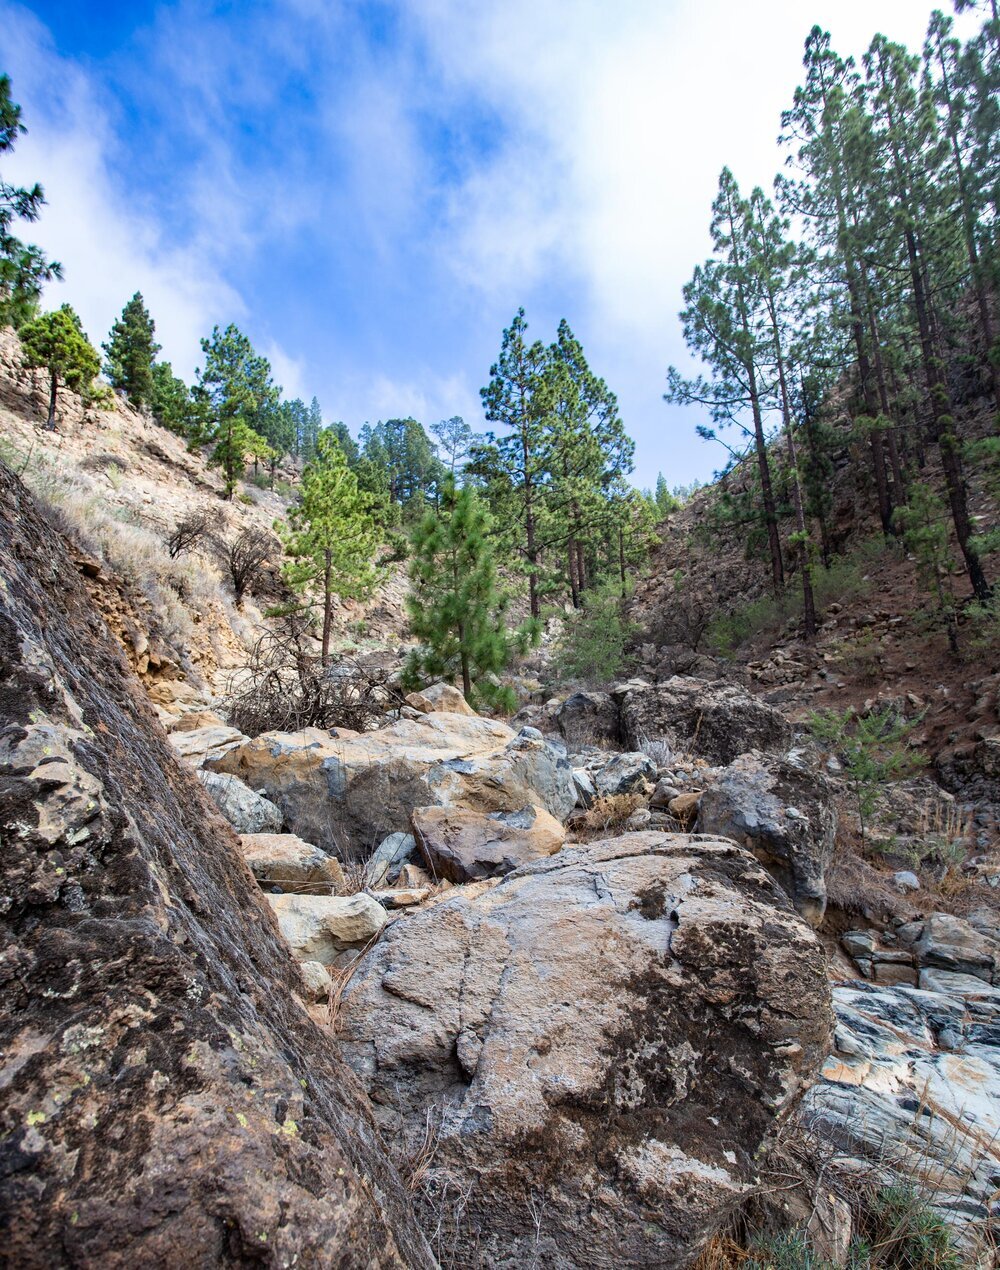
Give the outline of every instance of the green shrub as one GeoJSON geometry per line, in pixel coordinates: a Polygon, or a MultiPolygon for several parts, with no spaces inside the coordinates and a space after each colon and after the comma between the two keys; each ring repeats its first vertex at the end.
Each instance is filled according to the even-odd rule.
{"type": "Polygon", "coordinates": [[[555,652],[555,665],[558,676],[562,681],[575,680],[596,684],[611,681],[621,677],[630,667],[627,646],[640,628],[626,617],[622,600],[617,588],[609,585],[584,594],[582,608],[567,619],[555,652]]]}
{"type": "Polygon", "coordinates": [[[741,646],[766,634],[772,636],[778,633],[794,610],[797,601],[786,595],[776,597],[768,595],[753,601],[742,607],[720,615],[714,619],[709,628],[706,642],[711,651],[722,657],[729,657],[741,646]]]}
{"type": "Polygon", "coordinates": [[[888,708],[856,716],[851,706],[842,713],[832,710],[809,713],[808,724],[814,738],[834,751],[842,760],[859,815],[862,843],[876,805],[881,788],[886,784],[910,774],[926,763],[926,756],[913,752],[907,744],[908,738],[923,716],[907,721],[888,708]]]}

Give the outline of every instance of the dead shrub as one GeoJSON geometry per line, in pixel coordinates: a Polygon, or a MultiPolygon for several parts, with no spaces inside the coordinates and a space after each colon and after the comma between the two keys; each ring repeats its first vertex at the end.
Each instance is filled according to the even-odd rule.
{"type": "Polygon", "coordinates": [[[206,512],[199,512],[188,516],[179,521],[167,540],[168,553],[171,559],[175,559],[182,554],[192,550],[207,538],[212,531],[213,523],[212,517],[206,512]]]}
{"type": "Polygon", "coordinates": [[[251,737],[270,731],[297,731],[307,727],[346,728],[361,732],[373,728],[387,710],[403,705],[403,696],[387,667],[368,667],[346,657],[324,667],[319,656],[313,651],[307,623],[301,615],[289,615],[285,630],[264,632],[250,652],[247,663],[231,676],[227,712],[229,723],[251,737]]]}
{"type": "Polygon", "coordinates": [[[256,527],[251,527],[242,531],[233,541],[224,548],[226,560],[233,586],[237,608],[241,607],[244,596],[265,573],[268,561],[278,545],[275,537],[267,531],[256,527]]]}

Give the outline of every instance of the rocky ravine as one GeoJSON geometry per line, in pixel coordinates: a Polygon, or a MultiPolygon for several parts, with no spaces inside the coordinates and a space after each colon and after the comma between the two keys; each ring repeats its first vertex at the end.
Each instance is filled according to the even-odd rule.
{"type": "Polygon", "coordinates": [[[762,1143],[797,1107],[846,1169],[894,1169],[890,1152],[933,1141],[948,1216],[980,1227],[996,1177],[990,1134],[997,1115],[995,987],[1000,957],[992,934],[945,916],[845,934],[833,978],[867,977],[834,985],[834,1034],[826,956],[811,927],[823,924],[835,819],[833,790],[779,713],[736,688],[689,679],[631,683],[534,711],[511,727],[473,715],[446,685],[426,691],[377,732],[241,737],[191,692],[159,701],[168,739],[91,607],[57,538],[38,521],[17,481],[2,469],[0,821],[4,835],[4,993],[0,1000],[0,1212],[15,1264],[297,1265],[686,1265],[754,1185],[762,1143]],[[596,797],[628,795],[635,808],[618,838],[566,843],[596,797]],[[942,1126],[959,1125],[968,1149],[948,1158],[942,1126]],[[213,800],[240,833],[235,839],[208,802],[213,800]]]}

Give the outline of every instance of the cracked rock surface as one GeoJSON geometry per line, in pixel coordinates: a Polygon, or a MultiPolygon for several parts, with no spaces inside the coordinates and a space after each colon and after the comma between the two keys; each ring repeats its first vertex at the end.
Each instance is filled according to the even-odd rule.
{"type": "Polygon", "coordinates": [[[386,1137],[401,1160],[426,1156],[418,1202],[436,1254],[446,1265],[681,1266],[689,1263],[754,1177],[753,1157],[766,1131],[813,1079],[828,1047],[831,1018],[823,954],[815,937],[756,859],[731,843],[704,837],[645,832],[569,849],[521,868],[475,895],[457,893],[391,926],[360,964],[343,997],[340,1020],[343,1051],[371,1096],[386,1137]]]}

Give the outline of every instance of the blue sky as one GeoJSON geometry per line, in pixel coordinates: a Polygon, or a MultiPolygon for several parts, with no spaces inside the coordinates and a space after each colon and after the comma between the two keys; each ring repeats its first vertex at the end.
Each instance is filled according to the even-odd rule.
{"type": "Polygon", "coordinates": [[[637,442],[637,484],[651,485],[661,470],[671,485],[709,476],[724,456],[694,436],[699,414],[662,403],[668,364],[688,365],[676,317],[682,285],[708,248],[709,208],[721,166],[728,163],[745,186],[770,182],[781,160],[773,138],[799,76],[802,42],[814,20],[829,28],[840,51],[860,53],[878,28],[918,49],[930,9],[912,0],[638,0],[383,0],[286,0],[236,3],[59,2],[22,5],[0,0],[0,69],[10,73],[30,131],[4,166],[5,177],[43,182],[50,205],[30,236],[64,264],[67,280],[47,298],[74,303],[95,343],[136,288],[146,296],[167,358],[188,378],[199,361],[199,336],[234,320],[269,357],[287,395],[318,396],[327,419],[342,419],[355,431],[364,421],[413,414],[427,425],[455,413],[484,429],[478,392],[497,353],[502,329],[523,304],[533,333],[548,341],[564,316],[582,341],[592,366],[618,395],[626,425],[637,442]]]}

